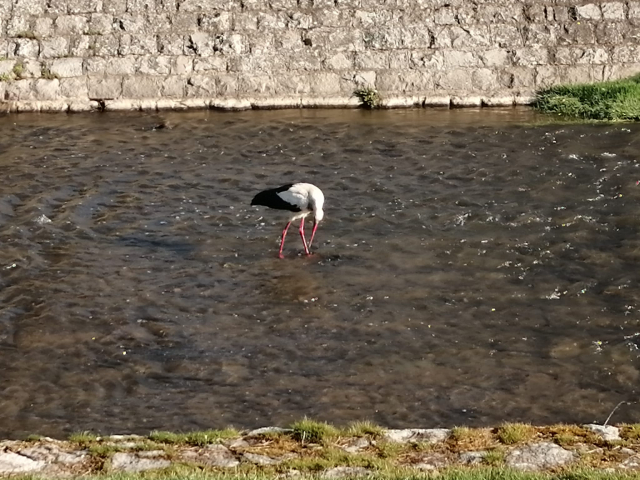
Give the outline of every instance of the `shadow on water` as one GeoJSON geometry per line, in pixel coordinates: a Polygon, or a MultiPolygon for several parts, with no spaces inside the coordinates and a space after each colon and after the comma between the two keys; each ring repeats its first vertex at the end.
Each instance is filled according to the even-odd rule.
{"type": "MultiPolygon", "coordinates": [[[[389,111],[168,112],[160,114],[26,115],[2,117],[0,215],[0,435],[20,437],[34,432],[57,436],[80,430],[145,433],[151,430],[282,424],[306,415],[338,423],[367,418],[392,427],[495,424],[507,420],[537,423],[602,421],[619,401],[637,398],[640,381],[640,275],[640,222],[635,210],[640,199],[640,128],[636,125],[557,124],[526,109],[434,110],[389,111]],[[321,186],[327,199],[325,220],[319,228],[311,257],[302,256],[300,240],[292,229],[285,245],[285,261],[275,258],[286,215],[249,205],[252,194],[261,189],[301,179],[321,186]]],[[[617,410],[614,421],[634,421],[640,413],[638,404],[617,410]]]]}

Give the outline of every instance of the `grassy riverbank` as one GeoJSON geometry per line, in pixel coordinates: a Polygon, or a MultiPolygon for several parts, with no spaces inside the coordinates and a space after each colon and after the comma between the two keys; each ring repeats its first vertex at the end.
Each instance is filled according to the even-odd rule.
{"type": "Polygon", "coordinates": [[[504,424],[495,428],[473,428],[389,430],[369,422],[360,422],[341,427],[306,419],[284,428],[269,428],[242,432],[230,429],[182,433],[155,431],[147,435],[100,436],[87,432],[74,434],[64,441],[31,435],[26,441],[0,441],[0,475],[29,472],[33,479],[55,477],[120,480],[279,480],[287,478],[332,480],[336,479],[367,478],[374,480],[406,480],[437,477],[446,480],[623,480],[640,478],[640,424],[610,427],[568,425],[534,426],[523,424],[504,424]]]}
{"type": "Polygon", "coordinates": [[[587,120],[614,121],[635,121],[640,120],[640,74],[626,79],[588,84],[582,84],[555,86],[539,92],[534,105],[538,110],[544,113],[555,114],[567,118],[573,118],[587,120]]]}

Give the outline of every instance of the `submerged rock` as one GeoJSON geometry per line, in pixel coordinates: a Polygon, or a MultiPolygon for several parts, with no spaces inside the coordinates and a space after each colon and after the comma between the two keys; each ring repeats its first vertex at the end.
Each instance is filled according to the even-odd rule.
{"type": "Polygon", "coordinates": [[[26,456],[9,451],[0,452],[0,474],[9,474],[18,473],[35,472],[43,469],[46,465],[45,461],[31,459],[26,456]]]}
{"type": "Polygon", "coordinates": [[[197,454],[195,454],[195,458],[194,460],[209,466],[227,468],[235,467],[239,465],[239,461],[228,448],[222,445],[215,444],[213,445],[209,445],[197,454]]]}
{"type": "Polygon", "coordinates": [[[87,450],[71,451],[64,451],[54,444],[43,444],[19,450],[18,453],[33,460],[45,462],[51,464],[57,463],[65,465],[72,465],[80,463],[87,457],[87,450]]]}
{"type": "Polygon", "coordinates": [[[137,454],[121,452],[118,452],[114,454],[111,460],[111,469],[116,471],[129,472],[138,472],[148,470],[165,468],[169,466],[171,462],[169,460],[162,458],[158,458],[165,453],[161,451],[155,451],[151,452],[140,452],[137,454]]]}
{"type": "Polygon", "coordinates": [[[448,438],[450,434],[450,429],[389,429],[384,432],[383,437],[387,441],[399,443],[425,442],[430,443],[442,442],[448,438]]]}
{"type": "Polygon", "coordinates": [[[269,434],[274,433],[289,433],[293,431],[292,429],[283,428],[279,427],[263,427],[261,428],[255,429],[249,432],[248,432],[246,436],[257,436],[269,434]]]}
{"type": "Polygon", "coordinates": [[[349,453],[356,453],[370,446],[371,445],[370,441],[366,438],[362,437],[358,437],[353,439],[349,441],[344,445],[341,446],[342,449],[349,453]]]}
{"type": "Polygon", "coordinates": [[[324,479],[334,479],[349,478],[362,477],[370,474],[370,471],[363,467],[335,467],[327,470],[320,474],[319,478],[324,479]]]}
{"type": "Polygon", "coordinates": [[[472,451],[468,452],[460,453],[459,459],[460,463],[467,465],[472,465],[481,464],[487,452],[485,451],[472,451]]]}
{"type": "Polygon", "coordinates": [[[576,457],[575,453],[567,450],[553,443],[545,442],[525,446],[521,448],[512,450],[506,457],[506,462],[507,466],[520,470],[540,470],[546,468],[552,468],[562,466],[572,462],[576,457]]]}
{"type": "Polygon", "coordinates": [[[600,436],[603,440],[608,441],[612,441],[621,440],[619,433],[619,428],[612,426],[607,426],[595,424],[585,424],[584,427],[600,436]]]}

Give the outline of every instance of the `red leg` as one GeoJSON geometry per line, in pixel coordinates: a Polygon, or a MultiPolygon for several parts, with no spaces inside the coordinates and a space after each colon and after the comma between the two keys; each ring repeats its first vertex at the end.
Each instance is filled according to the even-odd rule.
{"type": "Polygon", "coordinates": [[[308,247],[307,244],[304,233],[304,218],[301,219],[300,229],[299,231],[301,236],[306,255],[311,255],[308,247]]]}
{"type": "Polygon", "coordinates": [[[311,237],[309,244],[309,249],[311,246],[313,241],[318,225],[318,223],[314,221],[314,224],[311,237]]]}
{"type": "Polygon", "coordinates": [[[291,221],[287,223],[287,224],[283,231],[282,235],[280,248],[279,253],[279,258],[284,258],[283,254],[282,253],[285,239],[288,229],[291,224],[291,221]]]}

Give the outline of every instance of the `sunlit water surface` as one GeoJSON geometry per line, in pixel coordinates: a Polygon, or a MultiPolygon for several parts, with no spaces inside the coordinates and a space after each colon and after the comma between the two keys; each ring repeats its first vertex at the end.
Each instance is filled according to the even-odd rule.
{"type": "MultiPolygon", "coordinates": [[[[58,436],[81,430],[144,433],[156,428],[186,430],[212,427],[282,425],[305,415],[338,423],[367,418],[391,427],[432,427],[522,420],[535,423],[603,421],[618,401],[637,400],[640,382],[639,260],[640,124],[566,126],[546,123],[527,110],[316,111],[5,116],[0,119],[0,435],[18,437],[34,432],[58,436]],[[248,205],[257,190],[303,180],[321,186],[326,196],[326,220],[320,225],[312,258],[301,256],[301,241],[292,227],[285,248],[286,260],[275,258],[285,214],[248,205]]],[[[613,422],[638,420],[639,405],[621,406],[613,422]]]]}

